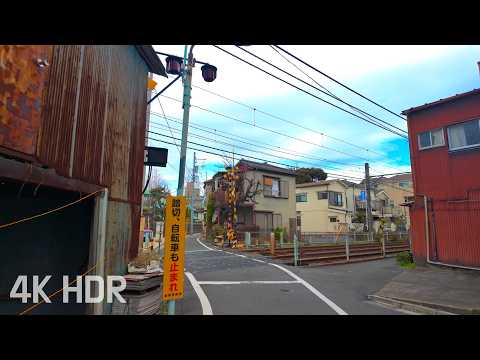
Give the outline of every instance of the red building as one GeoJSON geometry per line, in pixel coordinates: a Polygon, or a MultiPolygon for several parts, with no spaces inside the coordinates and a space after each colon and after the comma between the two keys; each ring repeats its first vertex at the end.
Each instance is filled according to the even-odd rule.
{"type": "Polygon", "coordinates": [[[465,267],[480,267],[480,89],[471,91],[406,110],[402,113],[407,115],[414,190],[415,198],[410,210],[413,254],[416,262],[465,267]]]}

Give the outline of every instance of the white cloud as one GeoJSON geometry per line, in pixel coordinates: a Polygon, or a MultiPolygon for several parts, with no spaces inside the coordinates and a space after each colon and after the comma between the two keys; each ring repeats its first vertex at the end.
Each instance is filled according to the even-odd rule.
{"type": "MultiPolygon", "coordinates": [[[[347,84],[380,72],[395,69],[405,65],[412,65],[437,60],[441,57],[460,50],[462,46],[359,46],[324,46],[286,45],[285,48],[330,75],[347,84]]],[[[211,46],[199,45],[194,48],[195,59],[210,63],[218,67],[218,78],[210,84],[203,81],[199,63],[194,70],[193,84],[261,109],[269,101],[280,99],[285,102],[269,112],[293,120],[285,115],[289,110],[295,120],[296,109],[292,112],[290,100],[298,91],[225,54],[211,46]]],[[[298,108],[298,124],[314,128],[336,138],[343,139],[360,146],[378,151],[379,145],[399,137],[353,119],[349,120],[350,115],[340,119],[336,109],[322,111],[329,106],[312,102],[312,108],[298,108]]],[[[192,108],[191,113],[192,122],[205,125],[256,141],[273,144],[292,151],[341,161],[349,156],[322,149],[314,145],[270,134],[230,120],[220,118],[192,108]]],[[[370,160],[373,171],[390,173],[395,171],[381,162],[389,161],[375,155],[371,155],[360,149],[272,119],[261,121],[262,125],[314,143],[318,143],[362,157],[366,157],[370,160]]],[[[251,114],[248,109],[207,93],[195,87],[192,90],[192,103],[215,110],[228,105],[228,109],[221,111],[245,120],[251,120],[251,114]]],[[[302,78],[305,77],[267,46],[249,46],[248,50],[276,64],[302,78]]],[[[166,115],[182,119],[182,103],[159,97],[166,115]]],[[[286,79],[287,75],[280,75],[278,71],[244,53],[232,46],[222,47],[286,79]]],[[[183,56],[183,45],[154,45],[157,51],[183,56]]],[[[361,177],[362,169],[347,166],[329,163],[340,170],[330,170],[361,177]]],[[[165,92],[165,95],[181,100],[182,96],[182,84],[180,80],[165,92]]],[[[223,161],[218,156],[204,153],[196,154],[205,159],[204,163],[217,163],[223,161]]],[[[313,71],[308,71],[315,79],[335,92],[332,83],[313,71]]],[[[169,162],[178,168],[178,151],[174,146],[170,146],[169,162]]],[[[177,173],[169,167],[163,170],[165,179],[172,182],[177,179],[177,173]]],[[[168,79],[157,77],[157,91],[167,85],[174,77],[170,75],[168,79]]],[[[226,146],[191,137],[190,140],[216,147],[230,148],[226,146]]],[[[277,155],[318,163],[317,161],[280,153],[277,155]]],[[[160,105],[155,101],[150,108],[154,111],[161,113],[160,105]]],[[[191,129],[191,131],[223,141],[229,141],[191,129]]],[[[192,154],[189,150],[187,158],[187,167],[191,167],[192,154]]],[[[154,116],[155,123],[166,124],[163,119],[154,116]]],[[[350,158],[347,162],[364,163],[361,159],[350,158]]],[[[408,166],[395,166],[398,170],[409,170],[408,166]]],[[[181,124],[171,123],[171,127],[181,128],[181,124]]],[[[170,136],[169,130],[156,130],[170,136]]],[[[241,153],[256,155],[252,152],[237,150],[241,153]]],[[[174,132],[174,136],[180,138],[180,133],[174,132]]],[[[286,162],[283,158],[278,162],[286,162]]],[[[266,157],[259,154],[259,158],[266,157]]]]}

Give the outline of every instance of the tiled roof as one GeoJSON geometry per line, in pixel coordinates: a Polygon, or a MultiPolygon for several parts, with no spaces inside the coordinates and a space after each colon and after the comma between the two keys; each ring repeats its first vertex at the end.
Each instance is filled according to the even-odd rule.
{"type": "Polygon", "coordinates": [[[267,172],[282,174],[291,176],[295,176],[295,172],[293,170],[276,166],[268,164],[269,163],[262,163],[241,159],[238,163],[237,165],[244,165],[254,170],[266,171],[267,172]]]}
{"type": "Polygon", "coordinates": [[[323,181],[305,183],[301,184],[296,184],[296,188],[314,187],[317,186],[328,185],[334,182],[338,182],[345,186],[346,187],[350,186],[343,181],[339,180],[321,180],[323,181]]]}

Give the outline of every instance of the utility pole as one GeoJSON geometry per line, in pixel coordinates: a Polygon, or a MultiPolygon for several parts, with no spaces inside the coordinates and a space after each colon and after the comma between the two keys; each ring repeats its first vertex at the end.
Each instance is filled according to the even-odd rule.
{"type": "Polygon", "coordinates": [[[194,151],[193,161],[192,180],[192,186],[191,205],[190,224],[190,233],[193,234],[193,230],[194,222],[193,223],[194,214],[195,208],[194,210],[195,202],[195,193],[196,173],[197,169],[196,162],[196,154],[194,151]]]}
{"type": "Polygon", "coordinates": [[[366,207],[366,213],[368,233],[368,237],[369,241],[373,241],[372,215],[370,185],[369,164],[365,162],[365,172],[366,194],[366,198],[367,202],[366,207]]]}
{"type": "MultiPolygon", "coordinates": [[[[191,91],[191,87],[193,63],[193,54],[192,52],[194,45],[191,45],[187,59],[187,53],[188,45],[185,45],[184,54],[184,66],[185,70],[183,74],[183,118],[182,135],[180,157],[179,175],[177,189],[177,196],[184,196],[185,169],[186,163],[187,141],[188,136],[189,118],[191,91]]],[[[168,300],[167,304],[168,308],[168,315],[175,315],[175,300],[168,300]]]]}
{"type": "Polygon", "coordinates": [[[179,178],[178,177],[177,196],[184,195],[184,186],[185,176],[186,158],[187,144],[189,121],[189,116],[191,92],[191,87],[193,63],[193,56],[192,52],[194,45],[191,45],[187,60],[187,50],[188,46],[185,44],[184,57],[184,63],[185,69],[183,79],[183,85],[184,89],[183,98],[183,120],[182,133],[180,157],[179,178]]]}

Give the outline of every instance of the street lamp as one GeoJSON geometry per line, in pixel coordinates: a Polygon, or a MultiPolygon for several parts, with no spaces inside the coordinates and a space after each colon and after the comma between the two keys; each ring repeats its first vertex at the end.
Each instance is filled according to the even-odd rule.
{"type": "Polygon", "coordinates": [[[205,64],[205,65],[201,67],[203,80],[204,79],[207,82],[211,82],[215,80],[216,79],[217,69],[216,67],[209,64],[205,64]]]}
{"type": "Polygon", "coordinates": [[[183,59],[179,57],[175,56],[168,56],[166,59],[166,72],[169,74],[177,75],[181,74],[182,68],[183,59]]]}
{"type": "MultiPolygon", "coordinates": [[[[191,94],[192,72],[194,66],[196,62],[203,64],[201,69],[203,79],[207,82],[211,82],[216,79],[217,69],[215,66],[197,61],[193,57],[193,49],[195,45],[191,45],[190,49],[187,56],[188,45],[185,45],[184,51],[183,64],[180,62],[181,58],[173,55],[157,52],[157,54],[167,55],[166,61],[167,65],[166,70],[170,74],[182,76],[183,86],[183,115],[182,136],[180,154],[180,161],[178,182],[177,189],[177,196],[184,194],[184,186],[186,159],[190,105],[191,94]]],[[[168,308],[168,315],[175,315],[175,300],[170,300],[167,302],[168,308]]],[[[170,86],[176,79],[171,83],[166,87],[170,86]]]]}

